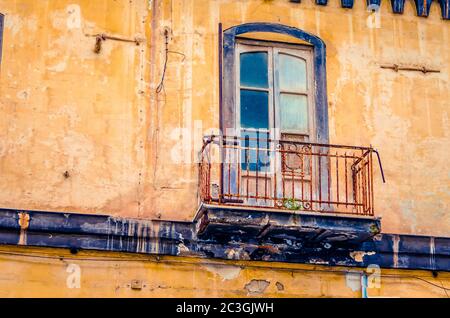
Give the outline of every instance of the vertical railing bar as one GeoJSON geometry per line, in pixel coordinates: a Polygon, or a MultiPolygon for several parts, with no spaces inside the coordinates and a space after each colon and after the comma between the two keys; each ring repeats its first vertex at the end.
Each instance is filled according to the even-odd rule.
{"type": "Polygon", "coordinates": [[[284,145],[282,145],[281,161],[281,173],[282,191],[282,196],[283,196],[282,200],[283,204],[286,198],[286,187],[285,182],[286,166],[285,168],[286,163],[285,162],[286,158],[284,149],[284,145]]]}
{"type": "MultiPolygon", "coordinates": [[[[268,193],[267,192],[267,166],[264,166],[265,175],[264,176],[264,201],[267,202],[268,193]]],[[[269,148],[269,144],[266,140],[267,144],[265,144],[265,145],[267,149],[266,151],[266,155],[265,160],[269,159],[269,163],[270,161],[269,148]]]]}
{"type": "Polygon", "coordinates": [[[366,199],[366,206],[364,215],[367,215],[368,213],[368,209],[370,205],[369,191],[368,178],[369,167],[368,156],[365,156],[364,161],[364,188],[366,199]]]}
{"type": "MultiPolygon", "coordinates": [[[[224,160],[226,159],[227,153],[226,148],[224,144],[224,140],[222,135],[220,135],[219,138],[219,153],[220,167],[219,176],[220,178],[219,183],[219,187],[218,196],[219,204],[222,202],[224,189],[223,178],[224,180],[224,160]],[[224,152],[224,148],[225,150],[225,155],[224,152]]],[[[214,136],[210,137],[214,139],[214,136]]]]}
{"type": "Polygon", "coordinates": [[[362,204],[363,209],[362,214],[365,214],[366,206],[367,202],[366,201],[366,195],[364,187],[365,185],[365,168],[363,154],[362,152],[361,155],[363,159],[361,162],[362,167],[361,168],[362,177],[361,180],[361,190],[363,202],[363,206],[362,204]]]}
{"type": "Polygon", "coordinates": [[[256,133],[257,138],[256,139],[256,182],[255,186],[256,194],[256,200],[258,200],[259,195],[259,191],[258,187],[259,183],[259,154],[260,150],[259,141],[259,130],[257,130],[256,133]]]}
{"type": "Polygon", "coordinates": [[[370,186],[371,193],[371,213],[372,217],[374,214],[374,199],[373,182],[373,155],[372,157],[373,152],[371,149],[370,154],[370,159],[369,157],[370,163],[370,177],[371,183],[370,181],[371,187],[370,186]]]}
{"type": "MultiPolygon", "coordinates": [[[[238,169],[237,170],[237,199],[240,199],[241,193],[241,159],[238,159],[237,165],[238,169]]],[[[235,154],[236,158],[240,158],[241,157],[241,153],[240,140],[238,144],[238,139],[236,135],[235,135],[233,140],[236,147],[235,154]]]]}
{"type": "Polygon", "coordinates": [[[203,166],[204,160],[204,146],[205,142],[203,140],[203,144],[202,151],[200,157],[200,161],[198,166],[199,168],[199,176],[198,183],[199,189],[200,199],[203,203],[204,199],[204,191],[205,193],[204,186],[204,182],[203,182],[205,177],[204,176],[203,166]]]}
{"type": "Polygon", "coordinates": [[[370,192],[371,187],[370,172],[370,154],[368,154],[367,157],[367,187],[368,205],[367,214],[369,215],[371,214],[370,210],[371,210],[372,203],[371,190],[370,192]]]}
{"type": "MultiPolygon", "coordinates": [[[[277,180],[277,164],[278,166],[277,158],[277,154],[276,149],[277,145],[274,144],[273,146],[274,152],[272,155],[274,156],[274,164],[272,168],[273,170],[274,168],[274,188],[273,186],[274,192],[274,207],[276,207],[277,202],[277,185],[278,187],[277,180]]],[[[270,149],[272,149],[271,147],[270,149]]]]}
{"type": "Polygon", "coordinates": [[[322,182],[321,164],[321,149],[320,147],[318,152],[319,154],[318,160],[319,158],[318,167],[318,179],[319,187],[318,185],[319,199],[319,208],[322,208],[322,187],[321,180],[322,182]]]}
{"type": "Polygon", "coordinates": [[[344,156],[344,162],[345,180],[345,198],[346,208],[348,208],[348,177],[347,160],[347,155],[345,151],[344,156]]]}
{"type": "MultiPolygon", "coordinates": [[[[304,153],[304,147],[303,149],[302,147],[300,159],[301,157],[300,165],[301,169],[300,167],[301,186],[301,198],[302,206],[304,203],[304,177],[305,173],[304,158],[305,158],[304,153]]],[[[295,185],[294,183],[294,187],[295,189],[295,185]]],[[[295,199],[295,196],[294,197],[295,199]]]]}
{"type": "MultiPolygon", "coordinates": [[[[356,169],[357,181],[357,192],[358,196],[359,204],[363,205],[363,201],[362,194],[360,192],[360,182],[362,177],[360,175],[360,169],[359,171],[357,167],[356,169]]],[[[358,206],[358,214],[360,214],[360,212],[361,206],[358,206]]]]}
{"type": "Polygon", "coordinates": [[[227,165],[228,169],[228,183],[227,187],[228,191],[227,196],[229,200],[231,197],[231,158],[230,156],[228,161],[229,161],[227,165]]]}
{"type": "Polygon", "coordinates": [[[369,156],[367,153],[367,162],[365,166],[366,172],[366,186],[367,204],[366,215],[369,215],[370,213],[371,202],[370,189],[370,176],[369,178],[370,170],[370,165],[369,156]]]}
{"type": "Polygon", "coordinates": [[[208,162],[208,173],[207,178],[208,182],[207,193],[208,198],[211,199],[211,188],[210,190],[211,184],[211,164],[212,163],[208,162]]]}
{"type": "MultiPolygon", "coordinates": [[[[295,202],[295,176],[293,167],[290,167],[291,173],[291,189],[292,187],[291,192],[292,198],[295,202]]],[[[297,145],[296,147],[296,152],[297,150],[297,145]]]]}
{"type": "Polygon", "coordinates": [[[310,210],[313,211],[314,211],[313,202],[313,168],[312,170],[313,164],[313,148],[311,147],[310,157],[309,166],[310,184],[310,210]]]}
{"type": "Polygon", "coordinates": [[[246,164],[246,172],[247,176],[246,181],[246,193],[247,201],[249,198],[249,153],[250,149],[249,144],[249,136],[247,135],[246,134],[245,138],[246,164]]]}
{"type": "Polygon", "coordinates": [[[337,208],[339,208],[340,197],[339,192],[339,161],[338,152],[336,151],[336,185],[336,196],[337,208]]]}
{"type": "MultiPolygon", "coordinates": [[[[356,209],[358,213],[358,205],[357,207],[358,201],[358,195],[357,190],[358,192],[357,185],[357,179],[356,168],[354,164],[355,162],[355,158],[353,161],[351,168],[352,168],[352,195],[353,203],[356,204],[356,209]]],[[[354,159],[355,155],[353,151],[352,156],[354,159]]]]}
{"type": "Polygon", "coordinates": [[[331,194],[331,160],[332,160],[330,156],[327,161],[328,169],[327,168],[328,182],[327,186],[328,190],[328,205],[330,208],[331,194]]]}

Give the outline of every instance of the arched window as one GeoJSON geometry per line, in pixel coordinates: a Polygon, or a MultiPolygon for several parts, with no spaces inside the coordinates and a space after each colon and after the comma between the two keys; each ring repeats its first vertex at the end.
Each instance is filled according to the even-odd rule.
{"type": "Polygon", "coordinates": [[[267,23],[250,23],[232,27],[223,32],[223,95],[221,115],[221,127],[224,134],[228,134],[227,129],[231,128],[237,134],[251,134],[252,129],[258,129],[260,133],[266,133],[275,139],[293,138],[300,141],[307,141],[321,143],[328,143],[328,113],[326,87],[326,63],[325,44],[321,39],[302,30],[284,25],[267,23]],[[306,44],[298,44],[241,39],[242,35],[255,32],[276,33],[290,36],[306,44]]]}
{"type": "Polygon", "coordinates": [[[224,30],[223,37],[221,128],[226,144],[222,156],[225,161],[222,184],[228,185],[226,191],[229,198],[245,196],[242,202],[251,205],[260,205],[267,206],[267,201],[258,197],[259,193],[273,193],[274,197],[293,197],[295,192],[319,197],[327,191],[328,181],[322,172],[328,171],[326,160],[317,160],[308,155],[304,158],[289,152],[289,148],[301,145],[307,147],[312,143],[329,144],[328,123],[328,112],[326,86],[326,67],[325,44],[321,39],[304,31],[284,25],[267,23],[248,23],[224,30]],[[256,39],[247,33],[265,33],[264,40],[256,39]],[[294,176],[294,171],[299,171],[300,179],[294,176]],[[290,37],[281,43],[279,39],[286,36],[290,37]],[[289,177],[291,190],[282,185],[288,184],[289,177]],[[287,175],[288,167],[292,173],[287,175]]]}

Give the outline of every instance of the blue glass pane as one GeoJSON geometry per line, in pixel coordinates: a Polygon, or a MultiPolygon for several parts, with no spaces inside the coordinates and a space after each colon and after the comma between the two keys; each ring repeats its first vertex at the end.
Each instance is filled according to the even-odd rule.
{"type": "Polygon", "coordinates": [[[288,130],[293,130],[304,133],[308,133],[308,109],[307,96],[303,95],[286,94],[282,93],[280,96],[280,111],[281,129],[285,131],[288,130]]]}
{"type": "Polygon", "coordinates": [[[300,58],[284,54],[279,54],[279,81],[280,89],[295,92],[299,92],[307,90],[306,64],[305,60],[300,58]]]}
{"type": "Polygon", "coordinates": [[[268,54],[265,52],[249,52],[247,53],[241,53],[240,58],[240,82],[242,86],[264,88],[268,88],[268,54]]]}
{"type": "Polygon", "coordinates": [[[260,91],[256,91],[241,89],[240,98],[240,115],[241,127],[246,128],[268,128],[269,117],[268,110],[268,92],[260,91]]]}
{"type": "Polygon", "coordinates": [[[245,131],[240,134],[242,138],[241,143],[242,150],[241,151],[241,164],[242,170],[247,171],[257,171],[262,172],[269,171],[270,163],[270,159],[269,142],[268,140],[269,136],[267,132],[255,132],[245,131]]]}

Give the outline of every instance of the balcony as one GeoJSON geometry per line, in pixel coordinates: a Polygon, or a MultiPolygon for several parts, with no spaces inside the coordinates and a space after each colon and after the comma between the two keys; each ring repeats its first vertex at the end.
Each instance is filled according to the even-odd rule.
{"type": "Polygon", "coordinates": [[[380,159],[377,151],[370,147],[336,145],[312,143],[289,140],[273,140],[267,137],[263,138],[257,133],[254,138],[229,136],[209,136],[204,138],[199,160],[199,195],[201,203],[197,217],[199,234],[225,235],[229,236],[234,232],[243,233],[250,229],[249,235],[261,235],[290,233],[297,234],[306,229],[312,238],[326,232],[335,239],[361,241],[380,232],[380,221],[375,217],[374,204],[374,159],[377,160],[384,181],[380,159]],[[363,231],[355,235],[354,231],[363,231]],[[246,223],[248,227],[244,229],[246,223]]]}

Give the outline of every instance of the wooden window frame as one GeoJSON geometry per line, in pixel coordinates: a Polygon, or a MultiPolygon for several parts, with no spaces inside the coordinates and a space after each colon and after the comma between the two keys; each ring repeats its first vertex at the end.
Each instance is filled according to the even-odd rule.
{"type": "MultiPolygon", "coordinates": [[[[229,28],[223,32],[223,44],[222,42],[223,60],[219,61],[222,68],[221,93],[220,129],[224,135],[231,135],[235,133],[237,127],[236,114],[237,110],[236,103],[237,98],[236,91],[236,80],[238,79],[235,68],[236,66],[236,53],[237,41],[247,33],[259,32],[270,33],[276,33],[288,35],[300,40],[310,45],[313,52],[314,92],[314,115],[315,135],[311,139],[318,143],[329,144],[328,115],[328,109],[326,87],[326,49],[325,44],[321,39],[316,36],[299,29],[279,24],[267,23],[248,23],[229,28]]],[[[288,47],[296,46],[295,44],[281,43],[276,44],[288,47]]]]}
{"type": "MultiPolygon", "coordinates": [[[[247,33],[253,33],[258,32],[284,34],[300,40],[310,45],[313,52],[314,92],[314,115],[315,135],[310,137],[315,143],[329,144],[328,116],[328,109],[326,79],[326,47],[324,41],[316,36],[297,28],[275,23],[261,23],[257,22],[238,25],[222,31],[220,23],[219,27],[220,35],[219,49],[220,84],[220,130],[222,134],[232,136],[237,133],[237,120],[236,116],[237,110],[236,102],[237,98],[236,80],[238,79],[236,72],[236,44],[237,40],[247,33]]],[[[328,180],[322,175],[320,192],[326,193],[328,185],[328,180]]],[[[231,184],[235,184],[236,175],[231,175],[231,184]]],[[[221,183],[226,184],[227,180],[227,176],[223,175],[221,183]]],[[[228,153],[222,152],[222,160],[226,160],[228,153]]],[[[237,189],[232,189],[230,193],[237,193],[237,189]]],[[[281,45],[291,45],[286,42],[281,45]]]]}

